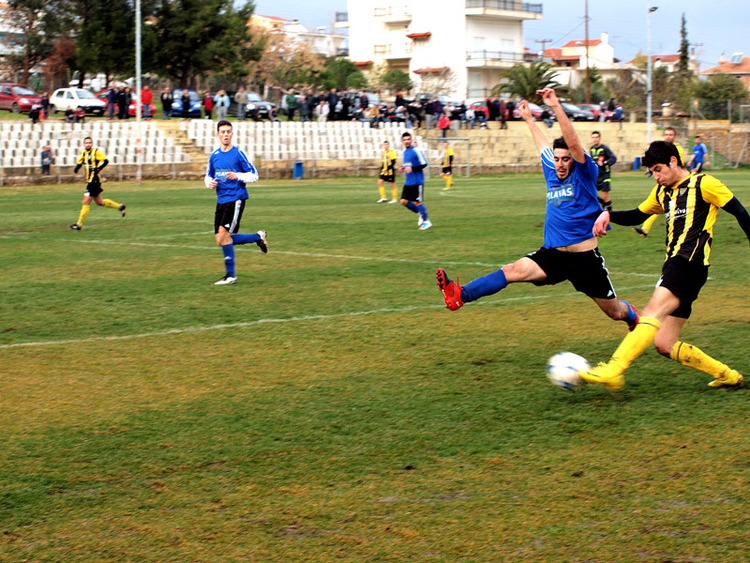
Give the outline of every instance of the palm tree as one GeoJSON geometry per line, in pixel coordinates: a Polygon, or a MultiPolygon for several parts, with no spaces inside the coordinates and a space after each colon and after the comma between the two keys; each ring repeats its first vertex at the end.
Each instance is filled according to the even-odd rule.
{"type": "Polygon", "coordinates": [[[535,103],[542,103],[542,98],[535,92],[545,88],[555,88],[560,86],[554,78],[556,74],[551,65],[545,62],[536,61],[528,65],[519,63],[501,72],[500,77],[502,81],[492,89],[492,95],[499,95],[505,91],[512,95],[519,96],[535,103]]]}

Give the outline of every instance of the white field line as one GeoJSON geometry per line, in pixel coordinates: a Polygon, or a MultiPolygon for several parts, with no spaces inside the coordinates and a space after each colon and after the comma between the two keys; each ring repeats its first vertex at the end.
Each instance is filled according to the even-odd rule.
{"type": "MultiPolygon", "coordinates": [[[[270,318],[244,322],[180,328],[126,335],[106,336],[61,340],[39,341],[0,345],[0,350],[78,344],[151,338],[184,334],[195,334],[212,331],[247,328],[265,324],[278,324],[327,320],[359,317],[372,315],[391,314],[400,314],[416,311],[436,309],[445,309],[445,304],[435,304],[433,305],[409,306],[398,308],[387,308],[339,313],[302,316],[283,318],[270,318]]],[[[534,301],[579,295],[577,291],[570,292],[497,299],[475,302],[471,307],[482,306],[495,306],[510,302],[534,301]]],[[[625,291],[640,290],[653,287],[642,285],[633,287],[621,288],[625,291]]]]}
{"type": "MultiPolygon", "coordinates": [[[[383,262],[402,263],[414,263],[429,264],[434,266],[449,265],[458,265],[479,266],[498,269],[504,264],[463,261],[435,260],[416,260],[408,258],[373,257],[365,256],[288,251],[271,249],[269,253],[317,258],[383,262]]],[[[126,245],[148,247],[179,248],[197,250],[209,250],[216,251],[216,245],[184,245],[161,243],[131,242],[98,240],[82,239],[71,239],[56,239],[61,241],[94,244],[113,245],[122,246],[126,245]]],[[[658,272],[646,274],[626,272],[622,272],[617,275],[654,278],[654,284],[658,278],[658,272]]]]}

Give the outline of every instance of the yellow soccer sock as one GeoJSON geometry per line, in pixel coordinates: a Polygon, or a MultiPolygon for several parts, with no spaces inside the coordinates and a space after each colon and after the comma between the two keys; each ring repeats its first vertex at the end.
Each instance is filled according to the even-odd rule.
{"type": "Polygon", "coordinates": [[[731,369],[730,367],[715,359],[709,356],[695,346],[683,342],[677,341],[670,352],[670,358],[684,365],[698,370],[718,378],[731,369]]]}
{"type": "Polygon", "coordinates": [[[450,189],[450,177],[451,176],[447,175],[444,177],[446,184],[446,185],[444,189],[446,190],[450,189]]]}
{"type": "Polygon", "coordinates": [[[114,208],[120,209],[121,205],[120,204],[108,199],[103,199],[103,203],[105,207],[114,208]]]}
{"type": "Polygon", "coordinates": [[[634,330],[625,337],[614,353],[609,364],[617,367],[622,373],[630,366],[632,362],[644,352],[652,344],[661,325],[659,321],[655,318],[649,317],[641,317],[639,323],[634,330]]]}
{"type": "Polygon", "coordinates": [[[651,215],[643,224],[641,228],[641,229],[644,233],[648,233],[658,218],[658,215],[651,215]]]}
{"type": "Polygon", "coordinates": [[[393,187],[395,188],[392,188],[392,200],[394,200],[394,202],[397,198],[397,188],[393,187]]]}
{"type": "Polygon", "coordinates": [[[384,187],[385,186],[380,186],[378,187],[381,198],[384,199],[386,198],[386,191],[384,187]]]}
{"type": "Polygon", "coordinates": [[[90,205],[82,205],[82,206],[77,223],[81,227],[88,216],[90,211],[90,205]]]}

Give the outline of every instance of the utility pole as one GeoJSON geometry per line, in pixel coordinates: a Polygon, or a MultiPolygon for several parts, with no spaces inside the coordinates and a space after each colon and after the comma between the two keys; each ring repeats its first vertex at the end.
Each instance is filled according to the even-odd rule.
{"type": "Polygon", "coordinates": [[[540,43],[542,45],[540,61],[544,59],[544,54],[546,50],[546,44],[550,43],[554,40],[548,39],[545,39],[541,40],[535,40],[536,43],[540,43]]]}
{"type": "Polygon", "coordinates": [[[651,139],[652,104],[652,66],[651,43],[651,14],[659,8],[654,6],[649,6],[647,14],[647,141],[650,145],[651,139]]]}
{"type": "Polygon", "coordinates": [[[590,85],[589,51],[590,48],[589,43],[589,30],[588,23],[589,25],[588,6],[588,0],[585,0],[585,54],[586,60],[585,73],[586,89],[585,87],[586,97],[586,103],[591,104],[590,85]]]}

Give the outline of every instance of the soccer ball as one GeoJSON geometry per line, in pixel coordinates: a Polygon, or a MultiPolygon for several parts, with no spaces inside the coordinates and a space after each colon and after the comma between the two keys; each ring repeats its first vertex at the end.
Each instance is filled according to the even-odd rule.
{"type": "Polygon", "coordinates": [[[579,355],[569,352],[560,352],[551,357],[548,361],[546,373],[550,381],[559,388],[569,391],[576,391],[586,383],[577,372],[589,370],[590,365],[586,359],[579,355]]]}

